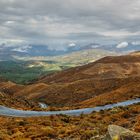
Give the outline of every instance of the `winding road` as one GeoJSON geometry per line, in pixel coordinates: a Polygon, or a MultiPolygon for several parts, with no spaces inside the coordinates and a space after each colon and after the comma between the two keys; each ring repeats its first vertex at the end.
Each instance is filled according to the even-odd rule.
{"type": "Polygon", "coordinates": [[[89,114],[93,112],[94,111],[98,112],[99,111],[104,110],[111,109],[115,107],[126,106],[138,103],[140,103],[140,98],[135,99],[126,101],[113,104],[111,104],[103,106],[99,106],[91,108],[78,109],[74,110],[57,111],[45,111],[47,112],[43,111],[26,111],[14,109],[2,106],[0,106],[0,114],[1,116],[22,117],[30,117],[45,116],[56,115],[61,114],[70,115],[74,115],[76,116],[82,114],[89,114]]]}
{"type": "Polygon", "coordinates": [[[39,102],[39,106],[42,108],[47,108],[48,107],[47,104],[39,102]]]}

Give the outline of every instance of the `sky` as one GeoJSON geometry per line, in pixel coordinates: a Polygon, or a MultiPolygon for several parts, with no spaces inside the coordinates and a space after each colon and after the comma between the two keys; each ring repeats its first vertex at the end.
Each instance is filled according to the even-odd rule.
{"type": "MultiPolygon", "coordinates": [[[[108,44],[116,42],[127,42],[128,41],[136,43],[140,40],[140,0],[0,0],[0,43],[6,42],[16,44],[25,42],[28,44],[44,44],[60,49],[66,46],[66,44],[71,46],[77,43],[85,43],[94,42],[102,44],[108,44]]],[[[127,44],[123,44],[124,46],[127,44]]]]}

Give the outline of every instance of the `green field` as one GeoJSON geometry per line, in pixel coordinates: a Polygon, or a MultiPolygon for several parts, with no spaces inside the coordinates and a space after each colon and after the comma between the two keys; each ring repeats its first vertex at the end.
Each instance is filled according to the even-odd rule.
{"type": "Polygon", "coordinates": [[[33,81],[39,77],[45,75],[56,72],[73,67],[74,67],[86,64],[94,61],[108,55],[113,55],[113,53],[103,50],[98,50],[88,49],[90,50],[85,50],[65,55],[53,57],[27,57],[23,58],[19,57],[16,57],[15,61],[0,61],[0,77],[12,81],[16,83],[23,84],[27,84],[33,81]]]}
{"type": "Polygon", "coordinates": [[[54,62],[53,64],[52,62],[50,63],[47,61],[0,61],[0,77],[5,78],[7,80],[8,80],[21,84],[27,84],[42,75],[46,75],[55,72],[63,70],[61,69],[65,69],[67,68],[72,66],[65,66],[67,65],[60,66],[62,65],[54,62]]]}

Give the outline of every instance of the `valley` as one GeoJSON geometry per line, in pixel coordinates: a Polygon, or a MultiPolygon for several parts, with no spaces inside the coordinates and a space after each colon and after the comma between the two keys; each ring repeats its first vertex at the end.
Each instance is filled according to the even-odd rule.
{"type": "Polygon", "coordinates": [[[14,95],[19,97],[25,95],[26,98],[31,99],[37,99],[42,102],[44,102],[49,105],[52,105],[64,107],[77,107],[81,107],[79,108],[100,105],[121,101],[128,100],[133,98],[137,98],[140,96],[139,92],[140,86],[140,82],[139,78],[140,74],[140,55],[135,55],[129,54],[131,55],[127,55],[112,57],[105,57],[92,63],[86,65],[68,69],[60,72],[39,78],[37,82],[32,85],[27,85],[22,91],[13,93],[14,95]],[[36,92],[33,90],[36,89],[36,92]]]}
{"type": "Polygon", "coordinates": [[[4,60],[2,59],[1,58],[0,65],[0,77],[13,82],[20,84],[26,84],[30,83],[34,81],[39,77],[44,75],[48,75],[52,73],[58,72],[66,69],[78,66],[84,65],[88,63],[93,62],[102,57],[109,55],[115,55],[115,52],[112,52],[101,49],[85,49],[87,50],[82,50],[69,53],[70,54],[65,54],[57,56],[28,56],[24,57],[16,55],[12,56],[12,59],[8,59],[6,56],[4,60]]]}
{"type": "Polygon", "coordinates": [[[37,78],[30,83],[23,85],[8,81],[4,78],[1,78],[0,87],[0,113],[1,115],[0,120],[2,120],[0,129],[2,133],[1,138],[15,139],[15,140],[28,138],[30,140],[39,138],[44,139],[52,139],[56,140],[61,139],[73,139],[79,140],[81,139],[86,140],[94,137],[95,140],[99,140],[106,135],[108,125],[112,124],[116,124],[137,132],[140,132],[139,118],[140,108],[139,104],[140,92],[140,52],[135,52],[126,55],[114,56],[106,56],[94,62],[67,69],[47,75],[37,77],[37,78]],[[47,104],[47,108],[43,106],[47,104]],[[59,131],[63,129],[63,132],[59,131]]]}
{"type": "Polygon", "coordinates": [[[140,88],[140,57],[139,52],[120,56],[111,56],[102,58],[94,62],[81,66],[64,70],[53,74],[50,74],[46,76],[42,76],[38,78],[33,82],[27,85],[16,84],[11,82],[4,81],[0,83],[0,91],[8,94],[18,98],[22,98],[23,97],[29,100],[45,103],[50,106],[63,108],[78,108],[93,107],[98,105],[102,105],[115,103],[131,99],[139,98],[140,96],[139,92],[140,88]]]}
{"type": "Polygon", "coordinates": [[[136,0],[68,0],[0,0],[0,140],[140,140],[140,1],[136,0]]]}

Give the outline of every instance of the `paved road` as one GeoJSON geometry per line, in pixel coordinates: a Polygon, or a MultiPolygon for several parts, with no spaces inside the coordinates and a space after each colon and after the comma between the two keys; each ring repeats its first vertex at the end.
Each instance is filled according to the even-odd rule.
{"type": "Polygon", "coordinates": [[[140,98],[135,99],[131,100],[130,100],[113,104],[102,106],[95,107],[91,108],[78,109],[74,110],[58,111],[45,111],[47,112],[43,111],[27,111],[12,109],[7,107],[1,106],[0,107],[0,115],[6,116],[19,117],[26,117],[41,116],[47,116],[60,114],[71,115],[89,114],[93,112],[94,111],[98,111],[110,109],[115,107],[126,106],[131,105],[136,103],[140,103],[140,98]]]}
{"type": "Polygon", "coordinates": [[[39,106],[44,109],[48,107],[47,104],[39,102],[39,106]]]}

